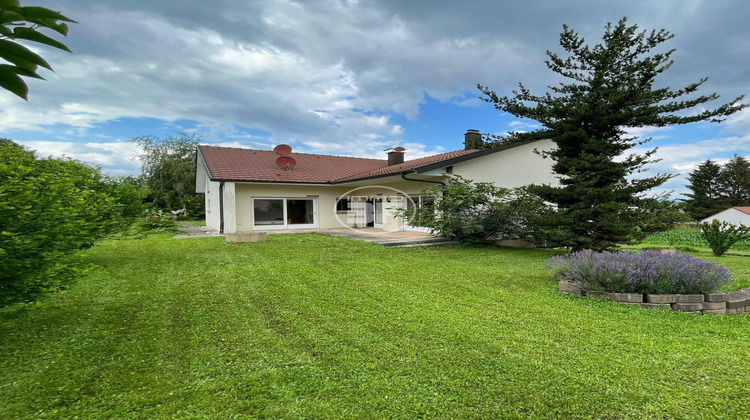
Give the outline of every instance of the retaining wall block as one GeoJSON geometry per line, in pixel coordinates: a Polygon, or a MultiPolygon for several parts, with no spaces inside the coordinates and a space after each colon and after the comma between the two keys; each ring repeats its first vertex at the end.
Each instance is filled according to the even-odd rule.
{"type": "Polygon", "coordinates": [[[704,302],[705,298],[703,294],[678,294],[678,300],[675,301],[675,303],[699,303],[704,302]]]}
{"type": "Polygon", "coordinates": [[[727,294],[723,292],[719,291],[713,291],[715,292],[710,292],[705,294],[704,297],[705,302],[725,302],[727,298],[727,294]]]}
{"type": "Polygon", "coordinates": [[[245,232],[247,233],[226,234],[226,242],[231,243],[237,243],[260,242],[267,242],[267,232],[245,232]]]}
{"type": "Polygon", "coordinates": [[[644,300],[643,295],[638,293],[607,293],[606,295],[612,300],[619,302],[628,303],[642,303],[644,300]]]}
{"type": "Polygon", "coordinates": [[[703,310],[703,303],[699,303],[673,303],[671,306],[673,310],[685,312],[695,312],[703,310]]]}
{"type": "Polygon", "coordinates": [[[742,308],[727,308],[726,310],[726,314],[740,314],[744,313],[744,307],[742,308]]]}
{"type": "Polygon", "coordinates": [[[678,302],[678,296],[680,295],[674,294],[646,294],[646,302],[651,303],[665,304],[669,304],[678,302]]]}
{"type": "Polygon", "coordinates": [[[705,309],[701,311],[701,313],[706,314],[726,314],[728,310],[724,309],[705,309]]]}
{"type": "Polygon", "coordinates": [[[734,309],[743,308],[748,305],[748,303],[747,299],[743,298],[730,298],[726,303],[726,308],[729,309],[734,309]]]}
{"type": "Polygon", "coordinates": [[[558,284],[558,291],[561,293],[570,293],[578,295],[582,295],[582,292],[579,285],[575,283],[564,281],[560,281],[558,284]]]}
{"type": "Polygon", "coordinates": [[[715,310],[726,309],[726,302],[704,302],[703,305],[703,309],[706,310],[715,310]]]}
{"type": "Polygon", "coordinates": [[[635,304],[642,308],[649,309],[671,309],[671,305],[666,303],[641,303],[639,304],[635,304]]]}

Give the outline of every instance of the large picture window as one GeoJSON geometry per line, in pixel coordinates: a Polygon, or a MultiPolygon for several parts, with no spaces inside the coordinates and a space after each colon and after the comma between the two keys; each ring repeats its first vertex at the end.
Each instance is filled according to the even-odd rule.
{"type": "Polygon", "coordinates": [[[257,229],[312,228],[317,227],[316,199],[290,198],[252,198],[253,210],[253,226],[257,229]]]}

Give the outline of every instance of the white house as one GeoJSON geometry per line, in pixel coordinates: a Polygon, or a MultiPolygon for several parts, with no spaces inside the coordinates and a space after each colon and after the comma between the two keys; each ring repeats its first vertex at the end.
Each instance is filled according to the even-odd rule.
{"type": "Polygon", "coordinates": [[[298,153],[290,153],[289,146],[277,147],[278,152],[199,145],[196,168],[196,192],[205,193],[206,226],[224,233],[287,229],[336,228],[345,227],[382,229],[386,231],[420,230],[419,226],[411,226],[403,211],[428,203],[420,194],[427,186],[446,182],[450,173],[478,182],[492,182],[500,187],[513,188],[531,184],[559,184],[551,169],[552,160],[541,158],[534,150],[550,150],[554,144],[549,140],[539,140],[479,150],[469,148],[480,134],[474,129],[465,134],[466,149],[404,161],[404,149],[399,147],[387,150],[387,160],[298,153]]]}
{"type": "Polygon", "coordinates": [[[732,224],[750,226],[750,207],[732,207],[708,217],[702,220],[702,222],[711,222],[714,220],[724,221],[732,224]]]}

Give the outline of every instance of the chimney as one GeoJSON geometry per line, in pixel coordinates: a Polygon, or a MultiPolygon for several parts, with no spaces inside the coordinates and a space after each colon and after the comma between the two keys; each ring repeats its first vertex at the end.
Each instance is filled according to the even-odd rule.
{"type": "Polygon", "coordinates": [[[402,147],[397,147],[390,149],[386,149],[388,157],[388,166],[396,165],[399,164],[404,163],[404,153],[406,149],[402,147]]]}
{"type": "Polygon", "coordinates": [[[481,133],[477,130],[473,129],[469,129],[465,134],[465,139],[464,143],[465,147],[465,150],[480,149],[484,147],[484,142],[481,133]]]}

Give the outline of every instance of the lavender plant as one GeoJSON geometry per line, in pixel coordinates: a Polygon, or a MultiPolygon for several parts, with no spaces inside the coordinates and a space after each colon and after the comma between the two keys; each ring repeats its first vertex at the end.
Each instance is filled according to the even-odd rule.
{"type": "Polygon", "coordinates": [[[721,285],[731,281],[731,275],[725,267],[698,259],[684,253],[664,254],[646,251],[637,254],[628,252],[606,252],[580,251],[551,258],[548,262],[547,268],[553,272],[558,280],[578,281],[584,290],[605,292],[668,294],[674,293],[691,294],[698,294],[717,290],[721,285]]]}

